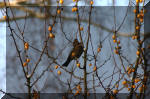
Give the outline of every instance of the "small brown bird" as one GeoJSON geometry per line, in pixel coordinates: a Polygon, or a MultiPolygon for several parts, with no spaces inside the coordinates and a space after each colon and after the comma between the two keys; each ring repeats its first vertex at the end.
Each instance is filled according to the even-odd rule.
{"type": "Polygon", "coordinates": [[[62,66],[66,66],[67,67],[69,63],[73,60],[78,58],[82,55],[83,51],[83,44],[78,42],[78,41],[76,38],[73,43],[73,48],[68,57],[66,61],[62,66]]]}

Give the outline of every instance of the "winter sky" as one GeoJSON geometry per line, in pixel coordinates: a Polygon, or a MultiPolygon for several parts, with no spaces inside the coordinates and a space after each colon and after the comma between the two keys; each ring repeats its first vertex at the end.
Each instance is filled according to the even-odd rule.
{"type": "MultiPolygon", "coordinates": [[[[1,90],[6,91],[6,23],[4,22],[0,22],[0,90],[3,89],[1,90]]],[[[112,1],[114,0],[93,0],[94,2],[94,6],[110,6],[112,5],[112,1]]],[[[128,6],[128,4],[129,0],[115,0],[115,5],[118,6],[128,6]]],[[[0,18],[3,18],[2,11],[0,11],[0,18]]],[[[0,91],[0,99],[3,95],[0,91]]],[[[0,0],[1,3],[3,0],[0,0]]],[[[70,4],[73,5],[73,4],[74,3],[70,4]]],[[[68,5],[70,5],[69,3],[68,5]]]]}

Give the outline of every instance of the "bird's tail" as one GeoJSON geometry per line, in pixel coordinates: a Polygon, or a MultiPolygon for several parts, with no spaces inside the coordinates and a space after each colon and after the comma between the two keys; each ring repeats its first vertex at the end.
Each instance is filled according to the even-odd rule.
{"type": "Polygon", "coordinates": [[[63,66],[67,67],[71,60],[70,56],[66,61],[62,66],[63,66]]]}

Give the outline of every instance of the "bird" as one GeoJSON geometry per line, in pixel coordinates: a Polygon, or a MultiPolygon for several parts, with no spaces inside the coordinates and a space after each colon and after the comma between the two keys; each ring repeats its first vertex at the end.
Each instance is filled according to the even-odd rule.
{"type": "Polygon", "coordinates": [[[67,59],[62,66],[63,66],[67,67],[71,61],[78,58],[82,55],[83,51],[83,45],[80,41],[80,44],[76,38],[73,43],[73,48],[69,54],[69,55],[67,59]]]}

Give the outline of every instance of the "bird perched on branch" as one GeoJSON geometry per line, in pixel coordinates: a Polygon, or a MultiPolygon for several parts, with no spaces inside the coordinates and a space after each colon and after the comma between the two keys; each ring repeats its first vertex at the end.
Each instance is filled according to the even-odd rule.
{"type": "Polygon", "coordinates": [[[83,51],[83,44],[78,42],[78,41],[76,38],[73,43],[73,48],[70,53],[66,61],[62,66],[66,66],[67,67],[69,63],[73,60],[78,58],[82,55],[83,51]]]}

